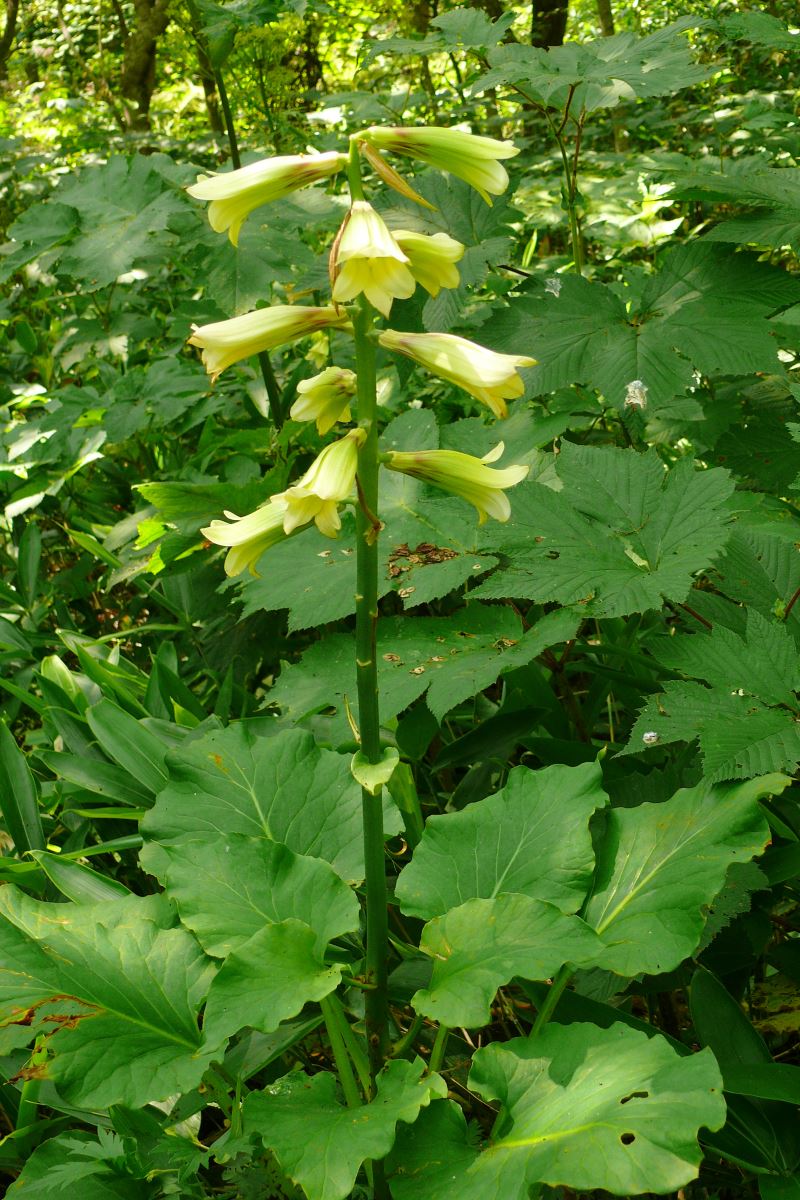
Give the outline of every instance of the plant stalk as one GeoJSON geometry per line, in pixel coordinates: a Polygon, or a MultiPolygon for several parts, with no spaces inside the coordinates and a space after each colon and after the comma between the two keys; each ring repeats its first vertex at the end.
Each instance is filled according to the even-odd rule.
{"type": "Polygon", "coordinates": [[[335,996],[324,997],[320,1002],[333,1057],[346,1102],[349,1107],[360,1107],[362,1100],[339,1023],[339,1016],[334,1007],[335,996]]]}
{"type": "Polygon", "coordinates": [[[545,1000],[538,1012],[533,1026],[528,1037],[534,1038],[538,1035],[548,1022],[554,1012],[560,998],[574,975],[574,968],[569,964],[564,964],[557,973],[549,990],[545,1000]]]}

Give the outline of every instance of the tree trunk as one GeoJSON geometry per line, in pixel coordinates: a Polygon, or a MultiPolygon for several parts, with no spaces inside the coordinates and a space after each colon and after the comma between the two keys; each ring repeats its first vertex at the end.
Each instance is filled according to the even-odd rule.
{"type": "Polygon", "coordinates": [[[568,13],[568,0],[532,0],[531,45],[543,48],[563,44],[566,29],[568,13]]]}
{"type": "Polygon", "coordinates": [[[6,16],[2,36],[0,36],[0,80],[5,79],[7,72],[7,64],[12,52],[13,43],[16,32],[19,7],[19,0],[6,0],[6,16]]]}
{"type": "Polygon", "coordinates": [[[169,0],[134,0],[136,23],[126,40],[121,78],[121,92],[125,102],[125,118],[128,129],[145,130],[150,128],[149,108],[155,84],[156,51],[158,39],[164,32],[169,22],[169,0]]]}
{"type": "Polygon", "coordinates": [[[602,36],[607,37],[615,36],[615,27],[613,14],[610,0],[597,0],[597,8],[602,36]]]}

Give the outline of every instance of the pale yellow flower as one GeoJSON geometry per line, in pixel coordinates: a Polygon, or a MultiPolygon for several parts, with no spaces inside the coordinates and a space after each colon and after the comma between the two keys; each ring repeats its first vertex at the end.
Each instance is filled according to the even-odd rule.
{"type": "Polygon", "coordinates": [[[411,452],[391,452],[385,462],[388,469],[403,473],[456,494],[475,506],[479,515],[479,523],[483,524],[489,516],[501,522],[507,521],[511,511],[510,503],[503,489],[514,486],[527,476],[529,468],[522,464],[495,470],[486,464],[496,461],[503,454],[504,446],[502,442],[481,459],[458,451],[438,450],[411,452]]]}
{"type": "Polygon", "coordinates": [[[320,532],[335,539],[341,526],[337,505],[351,496],[355,485],[359,449],[367,437],[363,429],[353,429],[343,438],[326,446],[300,480],[277,497],[287,505],[283,521],[284,531],[288,534],[298,527],[314,520],[320,532]]]}
{"type": "Polygon", "coordinates": [[[384,330],[379,337],[380,343],[387,349],[402,353],[446,380],[460,387],[488,406],[497,417],[506,417],[507,411],[506,400],[523,396],[524,384],[517,368],[535,365],[536,360],[527,356],[502,354],[455,335],[440,333],[421,334],[384,330]]]}
{"type": "Polygon", "coordinates": [[[225,368],[240,360],[308,335],[320,329],[332,327],[345,328],[349,323],[347,317],[333,306],[317,307],[279,305],[261,309],[231,319],[200,326],[193,325],[189,344],[202,348],[202,362],[214,381],[225,368]]]}
{"type": "Polygon", "coordinates": [[[463,257],[465,249],[463,245],[442,231],[432,235],[403,230],[395,230],[391,234],[408,259],[409,270],[414,278],[431,296],[436,297],[442,288],[458,288],[460,281],[460,276],[455,264],[463,257]]]}
{"type": "Polygon", "coordinates": [[[338,172],[346,164],[347,156],[337,152],[316,155],[276,157],[259,161],[230,172],[207,176],[199,176],[195,184],[187,188],[188,194],[197,199],[211,201],[208,214],[211,227],[217,232],[227,231],[231,242],[237,246],[241,225],[248,215],[257,207],[280,198],[298,189],[322,180],[338,172]]]}
{"type": "Polygon", "coordinates": [[[363,293],[371,304],[388,319],[394,298],[405,299],[412,295],[415,288],[414,279],[408,267],[408,258],[399,247],[380,216],[367,201],[358,200],[353,203],[334,250],[333,265],[334,282],[332,296],[335,303],[344,303],[363,293]]]}
{"type": "Polygon", "coordinates": [[[287,506],[279,497],[273,497],[255,511],[241,518],[232,513],[226,512],[227,521],[213,520],[209,527],[200,530],[207,540],[217,545],[230,547],[224,566],[227,576],[235,576],[248,567],[251,574],[256,575],[255,566],[262,553],[285,538],[284,521],[287,506]]]}
{"type": "Polygon", "coordinates": [[[300,381],[297,386],[298,399],[294,403],[290,411],[291,418],[296,421],[306,421],[315,420],[320,435],[325,435],[337,421],[350,421],[350,402],[356,391],[356,375],[348,369],[331,366],[312,378],[300,381]]]}
{"type": "Polygon", "coordinates": [[[379,149],[409,156],[460,178],[476,189],[487,203],[492,203],[489,193],[499,195],[505,191],[509,182],[507,172],[498,160],[511,158],[520,152],[511,142],[474,135],[457,129],[444,129],[433,127],[371,127],[359,134],[358,138],[379,149]]]}

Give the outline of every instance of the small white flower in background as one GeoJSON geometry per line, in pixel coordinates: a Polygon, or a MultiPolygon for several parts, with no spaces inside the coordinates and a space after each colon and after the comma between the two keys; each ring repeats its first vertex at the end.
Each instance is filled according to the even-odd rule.
{"type": "Polygon", "coordinates": [[[545,282],[545,292],[547,292],[558,298],[560,294],[562,286],[562,280],[557,276],[550,276],[545,282]]]}
{"type": "Polygon", "coordinates": [[[335,539],[341,526],[338,508],[339,503],[349,498],[354,488],[358,459],[358,450],[366,439],[366,432],[362,429],[354,429],[337,441],[326,446],[299,481],[274,498],[286,504],[283,527],[286,534],[314,519],[320,533],[335,539]]]}
{"type": "Polygon", "coordinates": [[[657,744],[659,740],[659,734],[654,731],[646,731],[642,736],[642,740],[645,745],[649,746],[657,744]]]}
{"type": "Polygon", "coordinates": [[[626,393],[624,403],[624,407],[629,408],[643,410],[647,404],[647,399],[648,389],[642,380],[637,380],[630,381],[626,386],[626,393]]]}
{"type": "Polygon", "coordinates": [[[298,398],[291,407],[290,417],[297,421],[315,420],[319,434],[323,437],[336,422],[350,420],[350,402],[356,391],[356,377],[352,370],[331,366],[312,378],[300,381],[297,386],[298,398]]]}

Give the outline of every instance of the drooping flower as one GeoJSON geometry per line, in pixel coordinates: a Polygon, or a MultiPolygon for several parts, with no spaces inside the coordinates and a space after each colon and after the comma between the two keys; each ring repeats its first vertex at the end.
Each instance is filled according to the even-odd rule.
{"type": "Polygon", "coordinates": [[[287,506],[283,520],[284,531],[288,534],[298,527],[314,520],[320,532],[334,539],[342,525],[338,511],[338,504],[349,498],[354,489],[359,449],[367,437],[364,429],[355,429],[348,432],[345,437],[326,446],[300,480],[275,498],[285,502],[287,506]]]}
{"type": "Polygon", "coordinates": [[[225,368],[242,359],[308,335],[318,330],[331,327],[344,328],[349,324],[348,317],[332,306],[318,307],[279,305],[257,310],[231,319],[200,326],[193,325],[189,344],[202,348],[202,362],[214,381],[225,368]]]}
{"type": "Polygon", "coordinates": [[[232,513],[226,512],[227,521],[215,520],[201,531],[208,540],[216,545],[230,547],[223,568],[228,576],[235,576],[248,567],[251,574],[256,575],[255,566],[262,553],[285,538],[284,521],[287,505],[278,497],[272,497],[264,505],[243,517],[239,517],[232,513]]]}
{"type": "Polygon", "coordinates": [[[498,160],[511,158],[520,152],[511,142],[474,135],[457,129],[429,127],[370,127],[357,137],[378,149],[410,156],[462,179],[477,190],[487,203],[492,204],[490,195],[500,195],[506,190],[509,181],[507,172],[498,160]]]}
{"type": "Polygon", "coordinates": [[[379,342],[386,348],[403,354],[432,371],[440,377],[462,388],[489,407],[497,417],[506,417],[507,411],[506,400],[521,396],[524,391],[524,384],[517,368],[535,365],[536,360],[527,356],[502,354],[455,335],[440,333],[425,334],[400,332],[389,329],[380,333],[379,342]]]}
{"type": "Polygon", "coordinates": [[[300,381],[297,386],[298,398],[291,407],[290,415],[293,420],[300,421],[315,420],[320,435],[325,435],[337,421],[350,421],[350,402],[356,391],[356,375],[348,369],[330,366],[314,377],[300,381]]]}
{"type": "Polygon", "coordinates": [[[408,266],[408,259],[393,238],[381,217],[367,201],[355,200],[332,252],[333,300],[337,303],[344,303],[363,293],[371,304],[388,319],[394,298],[405,299],[413,294],[415,287],[414,279],[408,266]]]}
{"type": "Polygon", "coordinates": [[[503,489],[512,487],[527,476],[529,468],[523,465],[515,465],[500,469],[491,468],[488,464],[497,460],[503,454],[504,446],[502,442],[481,459],[461,452],[446,450],[433,450],[413,452],[390,452],[385,465],[391,470],[403,473],[456,494],[475,506],[479,515],[479,523],[483,524],[489,516],[501,522],[507,521],[511,513],[510,502],[503,489]]]}
{"type": "Polygon", "coordinates": [[[405,230],[396,230],[391,234],[408,259],[409,270],[414,278],[432,297],[436,297],[442,288],[458,288],[461,277],[455,265],[463,256],[466,247],[442,231],[431,235],[405,230]]]}
{"type": "Polygon", "coordinates": [[[347,156],[336,151],[318,155],[276,157],[259,161],[227,173],[199,176],[195,184],[187,188],[188,194],[197,199],[211,201],[208,213],[210,225],[217,232],[227,231],[231,242],[237,246],[242,223],[253,210],[303,187],[320,181],[338,172],[347,163],[347,156]]]}

